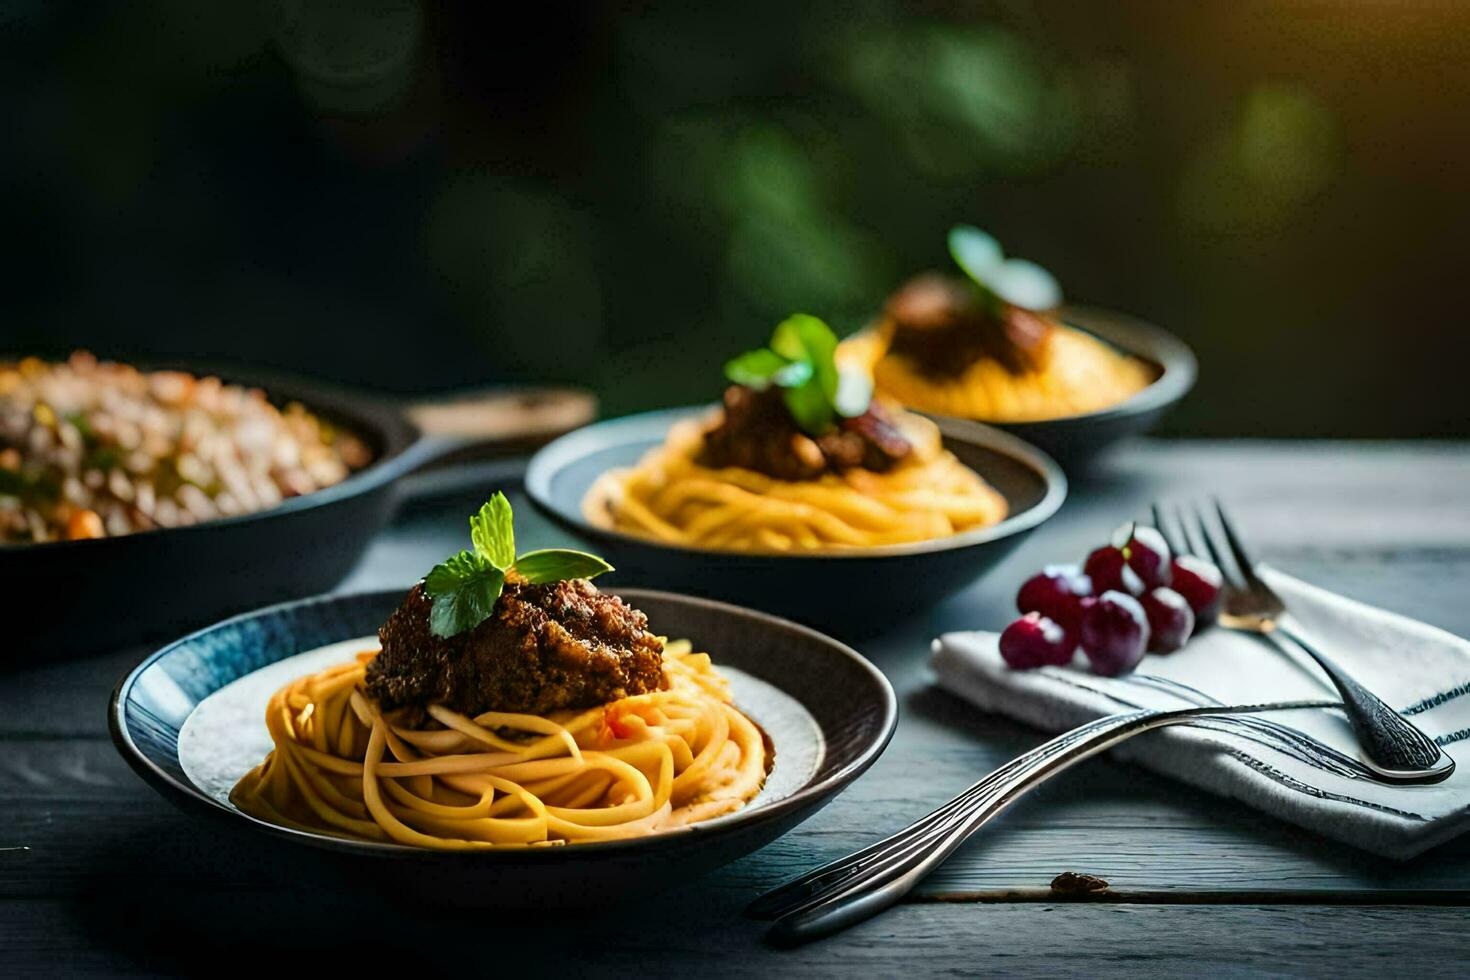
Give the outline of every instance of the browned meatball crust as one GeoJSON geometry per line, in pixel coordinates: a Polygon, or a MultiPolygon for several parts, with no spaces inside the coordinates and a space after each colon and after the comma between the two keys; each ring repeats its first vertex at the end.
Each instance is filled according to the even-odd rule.
{"type": "Polygon", "coordinates": [[[717,468],[731,466],[753,470],[778,479],[792,481],[815,480],[825,473],[861,468],[884,473],[907,457],[913,448],[882,405],[874,400],[862,417],[838,419],[831,431],[813,438],[800,430],[784,403],[781,390],[775,387],[760,391],[734,384],[724,391],[722,417],[705,435],[700,464],[717,468]]]}
{"type": "Polygon", "coordinates": [[[884,312],[893,329],[889,353],[907,358],[923,374],[932,377],[951,377],[963,374],[978,358],[993,357],[1014,375],[1042,367],[1053,326],[1047,318],[1004,302],[993,309],[970,282],[929,272],[911,279],[888,299],[884,312]]]}
{"type": "Polygon", "coordinates": [[[490,710],[538,714],[564,708],[586,708],[658,689],[662,682],[662,643],[647,630],[647,616],[613,596],[601,593],[585,579],[538,585],[507,582],[492,615],[478,626],[447,639],[429,632],[430,597],[417,584],[380,630],[381,653],[367,666],[367,691],[384,709],[440,703],[469,716],[490,710]]]}

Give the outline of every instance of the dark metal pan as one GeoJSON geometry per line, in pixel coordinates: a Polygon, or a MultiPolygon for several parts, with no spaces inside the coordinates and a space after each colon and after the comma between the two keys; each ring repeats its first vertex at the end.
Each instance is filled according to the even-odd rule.
{"type": "Polygon", "coordinates": [[[228,382],[261,387],[277,405],[297,400],[319,415],[354,432],[374,449],[374,461],[338,484],[258,512],[180,527],[94,540],[0,546],[0,607],[10,640],[0,665],[101,652],[143,640],[177,634],[245,609],[329,590],[349,572],[371,539],[389,521],[398,501],[393,485],[406,474],[469,452],[520,453],[594,418],[596,405],[590,393],[574,389],[494,388],[414,404],[297,379],[263,376],[257,372],[168,365],[197,374],[217,374],[228,382]]]}

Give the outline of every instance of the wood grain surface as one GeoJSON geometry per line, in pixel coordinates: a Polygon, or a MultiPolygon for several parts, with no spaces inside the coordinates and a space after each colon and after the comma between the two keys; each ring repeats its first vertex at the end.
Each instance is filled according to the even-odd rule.
{"type": "MultiPolygon", "coordinates": [[[[0,672],[0,975],[208,972],[237,955],[292,970],[319,963],[336,973],[352,962],[447,972],[527,963],[546,975],[577,968],[652,976],[1002,973],[1008,976],[1054,976],[1080,972],[1140,975],[1375,975],[1410,963],[1420,976],[1457,975],[1470,945],[1470,840],[1454,841],[1406,864],[1379,859],[1106,758],[1067,774],[1033,794],[925,882],[914,900],[873,922],[806,949],[780,953],[760,943],[761,926],[738,917],[739,908],[765,888],[899,827],[1044,736],[1017,724],[981,713],[931,687],[922,665],[929,638],[941,630],[1003,624],[1018,580],[1043,563],[1077,558],[1157,496],[1216,492],[1227,500],[1263,559],[1316,583],[1470,636],[1470,448],[1450,444],[1141,443],[1122,452],[1074,490],[1063,510],[987,578],[935,609],[896,617],[891,630],[850,640],[889,674],[902,704],[898,733],[883,759],[830,807],[774,844],[672,895],[624,903],[609,895],[604,910],[563,915],[450,912],[386,898],[342,868],[262,840],[224,835],[179,815],[131,773],[107,740],[105,708],[113,684],[147,649],[100,652],[98,657],[0,672]],[[1058,902],[1046,885],[1068,869],[1100,875],[1112,886],[1103,898],[1058,902]]],[[[471,469],[419,478],[418,492],[341,589],[404,587],[463,540],[464,513],[492,489],[471,469]]],[[[514,494],[526,548],[566,542],[514,494]]]]}

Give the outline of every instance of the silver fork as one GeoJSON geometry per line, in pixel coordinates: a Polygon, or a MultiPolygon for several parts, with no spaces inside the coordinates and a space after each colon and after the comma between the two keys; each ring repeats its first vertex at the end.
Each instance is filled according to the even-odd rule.
{"type": "Polygon", "coordinates": [[[1225,578],[1224,606],[1218,622],[1223,627],[1260,635],[1291,657],[1299,648],[1319,666],[1342,697],[1342,707],[1362,748],[1364,764],[1385,781],[1404,783],[1434,783],[1449,777],[1456,765],[1435,742],[1351,676],[1346,670],[1307,641],[1280,597],[1258,576],[1253,563],[1219,501],[1213,501],[1213,520],[1202,505],[1169,507],[1161,502],[1153,505],[1154,522],[1173,552],[1213,561],[1225,578]]]}
{"type": "Polygon", "coordinates": [[[1292,709],[1337,707],[1339,702],[1323,700],[1244,705],[1210,705],[1164,710],[1142,710],[1101,718],[1058,736],[1002,766],[933,812],[886,839],[805,874],[757,899],[745,911],[749,917],[777,920],[769,931],[772,942],[793,945],[829,935],[870,917],[895,904],[923,878],[942,863],[959,845],[1035,786],[1078,763],[1133,736],[1165,726],[1188,723],[1206,717],[1292,709]]]}

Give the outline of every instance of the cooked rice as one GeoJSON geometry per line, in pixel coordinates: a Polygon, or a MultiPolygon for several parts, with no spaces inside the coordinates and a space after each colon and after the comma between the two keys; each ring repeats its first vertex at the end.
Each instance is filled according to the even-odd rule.
{"type": "Polygon", "coordinates": [[[270,508],[284,499],[334,485],[372,459],[365,442],[321,419],[296,402],[279,409],[261,391],[176,371],[143,371],[78,352],[63,363],[48,363],[35,358],[0,363],[0,543],[11,544],[121,535],[159,527],[173,527],[270,508]]]}

